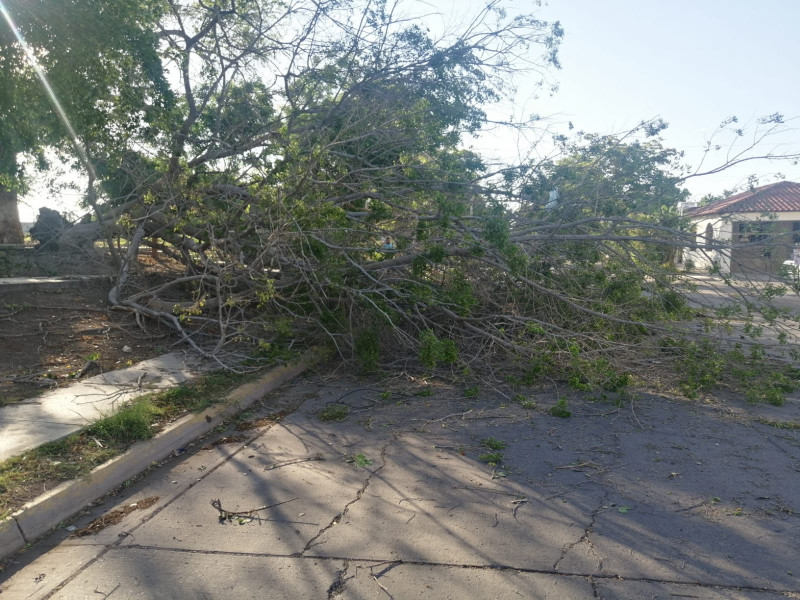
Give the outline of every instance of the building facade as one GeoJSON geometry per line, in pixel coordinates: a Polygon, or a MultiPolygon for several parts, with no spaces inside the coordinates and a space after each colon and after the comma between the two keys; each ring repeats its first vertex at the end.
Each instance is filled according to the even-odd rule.
{"type": "Polygon", "coordinates": [[[747,275],[758,274],[777,274],[784,262],[796,259],[800,251],[800,228],[800,183],[784,181],[752,189],[709,204],[705,206],[686,209],[684,214],[690,218],[694,226],[697,242],[695,246],[684,249],[683,260],[692,262],[696,268],[703,269],[715,266],[723,273],[747,275]]]}

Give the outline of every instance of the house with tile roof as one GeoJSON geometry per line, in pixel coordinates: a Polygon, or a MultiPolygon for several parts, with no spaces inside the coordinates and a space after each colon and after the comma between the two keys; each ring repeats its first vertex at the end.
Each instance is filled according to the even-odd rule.
{"type": "Polygon", "coordinates": [[[685,261],[691,260],[698,268],[706,268],[715,263],[723,273],[750,275],[777,272],[785,261],[800,258],[800,183],[784,181],[752,189],[699,207],[686,208],[684,213],[693,222],[697,236],[697,246],[684,250],[683,257],[685,261]]]}

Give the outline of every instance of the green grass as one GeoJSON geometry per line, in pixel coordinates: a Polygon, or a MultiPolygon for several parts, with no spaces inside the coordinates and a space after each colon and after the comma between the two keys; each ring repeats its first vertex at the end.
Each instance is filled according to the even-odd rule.
{"type": "Polygon", "coordinates": [[[347,405],[337,404],[328,404],[319,411],[318,416],[320,421],[337,422],[344,421],[348,416],[349,412],[349,408],[347,405]]]}
{"type": "Polygon", "coordinates": [[[151,438],[155,433],[153,425],[156,420],[163,416],[166,411],[155,406],[150,397],[145,397],[123,407],[117,412],[101,418],[86,428],[86,433],[91,436],[96,436],[111,442],[123,444],[130,444],[134,442],[151,438]]]}
{"type": "Polygon", "coordinates": [[[45,444],[22,455],[13,457],[0,462],[0,518],[4,518],[17,509],[28,500],[45,489],[50,489],[60,482],[81,477],[95,467],[120,454],[128,447],[124,444],[91,436],[82,430],[61,440],[45,444]]]}
{"type": "Polygon", "coordinates": [[[535,410],[538,406],[536,402],[528,398],[521,394],[515,394],[512,400],[523,408],[530,410],[535,410]]]}
{"type": "Polygon", "coordinates": [[[189,412],[199,412],[223,399],[229,391],[253,377],[219,371],[210,373],[171,389],[143,396],[126,405],[117,412],[103,417],[64,439],[52,442],[0,462],[0,518],[4,518],[46,489],[50,489],[59,483],[83,476],[97,466],[126,451],[133,443],[153,437],[166,423],[189,412]]]}
{"type": "Polygon", "coordinates": [[[190,382],[185,383],[171,389],[151,395],[154,406],[166,410],[170,413],[180,412],[199,412],[220,401],[220,395],[225,393],[234,387],[251,379],[255,376],[237,374],[226,371],[215,371],[190,382]]]}

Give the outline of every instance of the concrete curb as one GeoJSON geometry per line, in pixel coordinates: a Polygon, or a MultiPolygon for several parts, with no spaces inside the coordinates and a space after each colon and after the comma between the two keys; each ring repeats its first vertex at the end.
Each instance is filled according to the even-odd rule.
{"type": "Polygon", "coordinates": [[[154,463],[167,457],[175,450],[210,431],[229,417],[239,412],[303,372],[320,358],[319,352],[312,350],[293,363],[273,369],[257,380],[243,385],[231,392],[224,401],[209,408],[198,414],[187,415],[172,424],[152,439],[136,443],[123,454],[97,467],[84,477],[63,483],[0,522],[0,561],[48,532],[61,522],[76,514],[88,504],[107,493],[144,470],[154,463]]]}

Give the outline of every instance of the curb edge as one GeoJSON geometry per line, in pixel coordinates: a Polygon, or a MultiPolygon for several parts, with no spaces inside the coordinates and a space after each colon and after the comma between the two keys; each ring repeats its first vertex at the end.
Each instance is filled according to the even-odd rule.
{"type": "Polygon", "coordinates": [[[177,420],[150,440],[135,443],[124,453],[97,467],[84,477],[62,483],[46,494],[37,498],[0,522],[0,560],[8,557],[53,529],[61,522],[76,514],[88,504],[107,493],[144,470],[154,463],[165,458],[176,449],[210,431],[229,417],[248,407],[268,393],[275,390],[303,372],[317,361],[320,355],[316,350],[312,349],[295,362],[275,368],[256,380],[242,385],[230,392],[222,402],[206,409],[200,413],[187,415],[177,420]]]}

